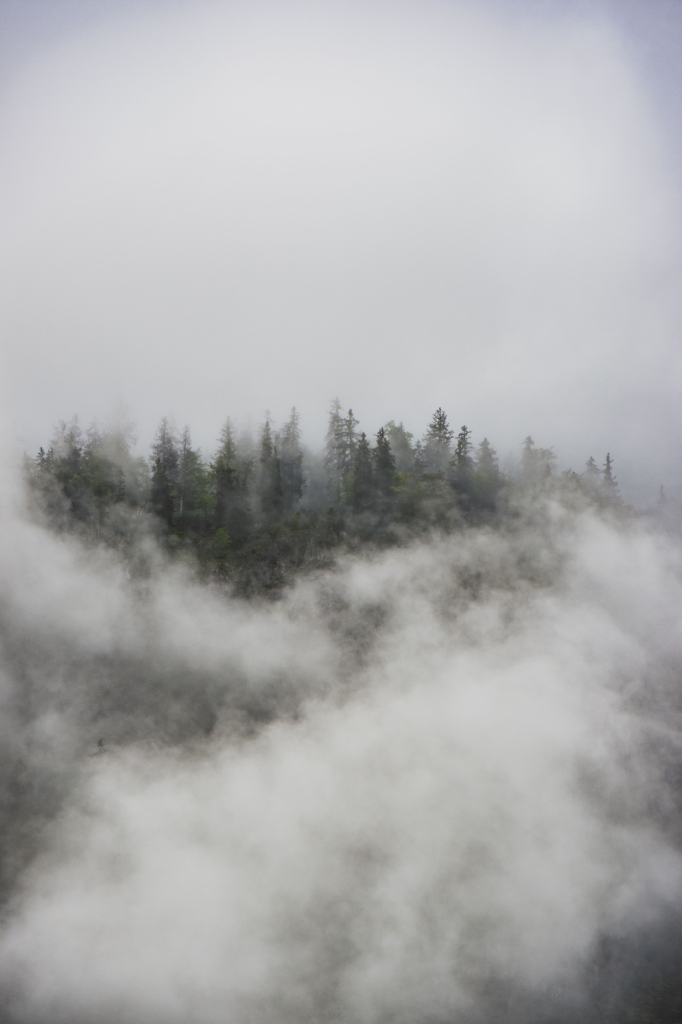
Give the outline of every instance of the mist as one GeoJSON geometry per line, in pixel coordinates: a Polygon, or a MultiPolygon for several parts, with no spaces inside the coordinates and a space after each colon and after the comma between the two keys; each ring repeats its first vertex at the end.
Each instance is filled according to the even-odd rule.
{"type": "Polygon", "coordinates": [[[660,486],[679,497],[680,123],[672,55],[682,22],[670,5],[535,3],[79,3],[5,2],[0,50],[0,205],[3,221],[0,508],[0,1022],[18,1024],[590,1024],[676,1021],[682,942],[681,714],[682,578],[679,502],[652,502],[660,486]],[[194,505],[179,498],[177,435],[144,449],[164,416],[193,428],[183,453],[194,474],[194,505]],[[116,408],[126,429],[72,433],[61,449],[47,440],[60,419],[108,424],[116,408]],[[463,432],[410,445],[444,409],[463,432]],[[402,419],[402,463],[374,430],[402,419]],[[302,547],[334,543],[287,563],[281,545],[295,534],[302,547]],[[362,491],[355,416],[368,434],[362,491]],[[334,394],[338,429],[319,456],[334,394]],[[288,436],[288,493],[280,476],[288,436]]]}
{"type": "Polygon", "coordinates": [[[501,452],[514,451],[526,433],[553,443],[564,465],[578,468],[592,450],[613,450],[628,468],[620,481],[634,500],[678,486],[676,446],[679,433],[679,188],[673,80],[664,76],[665,39],[675,38],[677,20],[661,18],[662,5],[404,4],[223,4],[103,6],[99,19],[75,6],[67,29],[45,33],[24,58],[10,62],[2,103],[2,173],[7,262],[4,271],[4,405],[16,436],[35,449],[58,419],[79,412],[86,423],[124,400],[147,438],[162,415],[193,423],[198,444],[208,453],[226,413],[242,419],[269,411],[280,421],[292,403],[307,411],[306,438],[313,446],[321,442],[328,398],[338,393],[363,418],[386,422],[401,408],[408,430],[418,431],[436,406],[445,405],[456,420],[495,437],[501,452]]]}
{"type": "Polygon", "coordinates": [[[676,983],[681,933],[679,618],[682,552],[674,537],[631,513],[548,496],[520,504],[503,526],[442,531],[382,553],[362,549],[292,583],[278,600],[241,600],[206,584],[144,537],[145,565],[31,522],[20,486],[5,501],[1,547],[3,834],[0,981],[7,1021],[339,1021],[620,1021],[676,983]]]}

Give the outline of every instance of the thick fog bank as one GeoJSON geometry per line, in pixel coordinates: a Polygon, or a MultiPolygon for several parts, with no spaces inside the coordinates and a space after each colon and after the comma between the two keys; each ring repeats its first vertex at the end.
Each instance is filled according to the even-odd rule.
{"type": "Polygon", "coordinates": [[[681,941],[680,762],[681,549],[637,522],[546,504],[494,531],[473,529],[374,557],[347,559],[333,572],[300,582],[275,604],[242,603],[198,585],[147,551],[147,573],[134,575],[107,552],[89,553],[7,511],[0,539],[0,607],[2,650],[2,784],[4,913],[0,930],[0,985],[4,1020],[32,1024],[94,1022],[320,1022],[626,1021],[628,1009],[669,987],[681,941]]]}
{"type": "Polygon", "coordinates": [[[0,103],[0,209],[7,255],[0,278],[3,409],[27,448],[37,450],[60,417],[79,411],[86,422],[124,397],[147,438],[166,413],[192,424],[196,443],[208,452],[227,413],[238,420],[267,409],[281,421],[292,404],[306,410],[303,433],[313,447],[324,438],[328,398],[340,392],[363,423],[401,419],[416,434],[439,404],[504,454],[540,430],[564,463],[579,471],[588,456],[615,455],[621,486],[642,496],[678,487],[681,208],[677,153],[680,133],[663,110],[681,91],[663,62],[680,34],[679,4],[504,0],[378,2],[278,0],[85,3],[23,0],[20,22],[35,33],[70,6],[75,25],[37,47],[31,60],[14,60],[0,103]]]}

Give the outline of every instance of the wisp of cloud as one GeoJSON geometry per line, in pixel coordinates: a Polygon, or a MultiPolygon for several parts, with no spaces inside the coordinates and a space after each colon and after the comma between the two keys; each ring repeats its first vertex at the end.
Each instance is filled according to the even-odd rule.
{"type": "Polygon", "coordinates": [[[231,599],[150,555],[146,573],[131,573],[115,554],[85,548],[26,520],[17,497],[4,511],[1,556],[3,891],[0,962],[5,1019],[14,1022],[320,1022],[367,1022],[605,1020],[646,964],[679,951],[682,873],[679,806],[681,549],[637,520],[550,501],[519,512],[504,529],[473,528],[378,554],[349,556],[332,570],[301,580],[276,603],[231,599]]]}

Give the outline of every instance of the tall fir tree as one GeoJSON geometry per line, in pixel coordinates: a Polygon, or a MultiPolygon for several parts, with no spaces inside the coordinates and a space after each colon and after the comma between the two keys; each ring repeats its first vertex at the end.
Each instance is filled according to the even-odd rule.
{"type": "Polygon", "coordinates": [[[413,444],[413,435],[406,430],[402,422],[397,425],[392,419],[384,427],[395,462],[395,470],[402,472],[413,472],[415,458],[413,444]]]}
{"type": "Polygon", "coordinates": [[[464,424],[457,436],[455,451],[452,458],[452,464],[454,472],[454,481],[457,488],[463,491],[468,491],[474,468],[474,460],[472,455],[473,445],[470,439],[471,432],[464,424]]]}
{"type": "Polygon", "coordinates": [[[449,465],[451,444],[454,434],[449,425],[445,412],[439,407],[434,414],[425,434],[423,442],[424,459],[428,470],[432,472],[445,473],[449,465]]]}
{"type": "Polygon", "coordinates": [[[185,531],[199,526],[201,521],[202,502],[207,486],[207,474],[199,452],[192,447],[189,425],[185,427],[180,441],[177,486],[178,499],[177,504],[177,519],[179,527],[185,531]]]}
{"type": "Polygon", "coordinates": [[[355,429],[359,423],[350,408],[345,417],[341,415],[341,407],[339,401],[334,399],[331,407],[325,449],[325,463],[330,491],[334,499],[344,502],[348,499],[346,478],[354,469],[355,457],[358,435],[355,429]]]}
{"type": "Polygon", "coordinates": [[[237,547],[244,543],[250,533],[251,525],[251,517],[247,497],[249,470],[249,463],[240,456],[232,422],[228,417],[221,431],[218,449],[210,465],[210,471],[213,481],[215,502],[214,509],[214,529],[223,531],[222,538],[237,547]]]}
{"type": "Polygon", "coordinates": [[[296,506],[302,497],[305,483],[303,468],[303,454],[300,442],[300,436],[299,417],[295,406],[291,411],[290,417],[280,433],[279,451],[283,510],[288,515],[296,506]]]}
{"type": "Polygon", "coordinates": [[[376,483],[379,494],[383,497],[389,497],[396,468],[396,461],[385,428],[381,427],[376,436],[376,446],[373,453],[376,483]]]}
{"type": "Polygon", "coordinates": [[[179,453],[175,434],[167,418],[165,416],[160,422],[152,448],[151,461],[152,471],[150,500],[152,509],[168,528],[172,527],[176,508],[179,465],[179,453]]]}
{"type": "Polygon", "coordinates": [[[277,517],[281,514],[283,505],[281,479],[280,463],[270,424],[267,417],[261,433],[259,460],[259,471],[257,484],[258,500],[261,513],[268,522],[277,517]]]}
{"type": "Polygon", "coordinates": [[[614,501],[618,501],[620,497],[617,480],[613,473],[613,461],[609,453],[607,453],[602,475],[602,482],[604,491],[609,500],[614,501]]]}
{"type": "Polygon", "coordinates": [[[600,476],[600,472],[594,458],[590,456],[585,465],[585,469],[583,476],[587,481],[592,482],[599,480],[600,476]]]}
{"type": "Polygon", "coordinates": [[[476,454],[473,482],[474,497],[478,504],[486,508],[494,508],[498,492],[502,483],[496,451],[485,437],[478,447],[476,454]]]}
{"type": "Polygon", "coordinates": [[[525,439],[523,443],[521,466],[523,478],[530,483],[541,484],[551,477],[556,456],[551,448],[537,448],[530,434],[525,439]]]}
{"type": "Polygon", "coordinates": [[[374,495],[374,478],[372,453],[365,433],[362,432],[357,441],[354,454],[354,467],[350,475],[352,481],[350,489],[350,501],[355,512],[360,512],[371,508],[374,495]]]}

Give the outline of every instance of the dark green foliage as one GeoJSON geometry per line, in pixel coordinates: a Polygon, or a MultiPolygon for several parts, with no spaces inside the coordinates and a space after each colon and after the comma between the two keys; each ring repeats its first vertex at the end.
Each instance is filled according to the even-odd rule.
{"type": "Polygon", "coordinates": [[[291,411],[290,419],[284,427],[280,436],[279,456],[280,460],[280,476],[282,495],[282,507],[285,514],[290,514],[296,507],[302,498],[305,485],[305,480],[303,470],[303,454],[301,449],[299,419],[295,406],[291,411]]]}
{"type": "Polygon", "coordinates": [[[355,512],[367,510],[372,506],[375,495],[374,470],[373,460],[366,434],[362,431],[355,447],[354,458],[354,467],[349,479],[350,501],[352,507],[355,512]]]}
{"type": "Polygon", "coordinates": [[[465,493],[469,493],[474,470],[474,460],[472,455],[473,445],[470,440],[471,431],[466,426],[462,426],[461,430],[457,437],[456,446],[452,461],[454,472],[454,482],[457,489],[465,493]]]}
{"type": "Polygon", "coordinates": [[[372,445],[365,432],[357,433],[358,420],[336,400],[332,403],[323,461],[308,460],[306,477],[297,409],[277,433],[266,418],[255,455],[251,442],[238,438],[229,419],[225,422],[213,459],[207,464],[192,443],[188,426],[178,440],[167,418],[160,422],[148,461],[131,456],[132,432],[129,424],[102,433],[93,427],[84,436],[76,420],[58,425],[50,447],[26,463],[30,484],[49,523],[59,530],[75,530],[92,539],[134,549],[135,536],[150,530],[174,557],[190,558],[201,574],[224,580],[244,594],[278,590],[298,571],[329,564],[335,550],[363,545],[386,546],[435,529],[449,531],[477,522],[503,523],[510,507],[525,494],[550,493],[552,488],[571,488],[577,502],[588,500],[603,508],[615,506],[620,500],[609,453],[603,473],[590,458],[584,474],[553,475],[554,453],[536,446],[529,436],[524,443],[519,475],[506,477],[500,472],[496,452],[485,437],[474,453],[470,430],[463,425],[452,450],[453,433],[443,409],[437,409],[421,443],[393,420],[378,430],[372,445]]]}
{"type": "Polygon", "coordinates": [[[384,498],[390,494],[396,468],[396,462],[384,426],[376,433],[376,446],[374,450],[374,466],[377,492],[384,498]]]}
{"type": "Polygon", "coordinates": [[[422,441],[416,440],[414,447],[414,456],[413,460],[414,470],[417,477],[421,476],[427,470],[427,463],[425,447],[422,441]]]}
{"type": "Polygon", "coordinates": [[[177,483],[177,501],[176,522],[177,528],[185,533],[194,533],[201,532],[207,520],[207,504],[204,499],[206,495],[208,480],[207,470],[202,461],[199,451],[192,448],[189,427],[185,427],[180,443],[177,483]]]}
{"type": "Polygon", "coordinates": [[[172,527],[177,504],[179,500],[177,488],[179,475],[180,459],[176,438],[168,421],[164,416],[158,428],[150,459],[152,468],[150,501],[152,511],[169,529],[172,527]]]}
{"type": "Polygon", "coordinates": [[[239,456],[233,428],[229,418],[225,423],[221,432],[219,447],[215,457],[210,466],[210,474],[213,492],[209,499],[213,499],[213,523],[215,530],[226,528],[234,546],[238,547],[247,540],[251,527],[251,513],[248,503],[248,487],[251,465],[250,460],[239,456]]]}
{"type": "Polygon", "coordinates": [[[214,558],[219,561],[224,561],[230,553],[232,545],[228,532],[223,526],[215,532],[212,542],[212,553],[214,558]]]}

